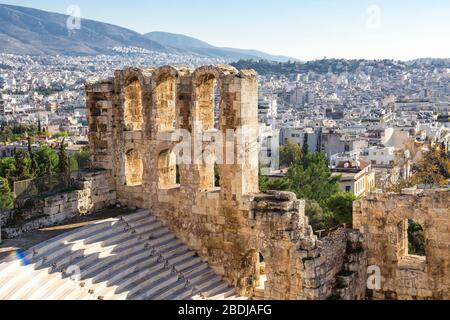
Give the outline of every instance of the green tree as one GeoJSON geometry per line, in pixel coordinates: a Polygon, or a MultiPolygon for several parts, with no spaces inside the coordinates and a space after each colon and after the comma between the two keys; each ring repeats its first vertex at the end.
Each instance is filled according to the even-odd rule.
{"type": "Polygon", "coordinates": [[[59,138],[67,138],[69,136],[67,132],[59,132],[57,133],[52,135],[52,137],[56,139],[59,138]]]}
{"type": "Polygon", "coordinates": [[[17,171],[16,166],[15,159],[11,157],[7,157],[3,158],[0,158],[0,177],[2,177],[8,179],[13,179],[15,175],[16,169],[17,171]]]}
{"type": "Polygon", "coordinates": [[[260,176],[260,181],[259,179],[260,185],[260,190],[261,192],[265,192],[268,190],[275,190],[284,191],[289,190],[290,186],[290,182],[288,179],[284,178],[270,178],[266,176],[260,176]]]}
{"type": "Polygon", "coordinates": [[[268,182],[269,178],[267,176],[263,175],[260,172],[259,177],[259,188],[260,192],[265,192],[270,189],[268,187],[268,182]]]}
{"type": "Polygon", "coordinates": [[[316,152],[322,152],[322,135],[320,131],[318,134],[318,135],[316,147],[316,152]]]}
{"type": "Polygon", "coordinates": [[[27,138],[27,136],[36,134],[38,130],[38,126],[34,125],[26,125],[22,124],[14,125],[6,125],[4,123],[0,129],[0,141],[5,142],[11,142],[23,140],[27,138]]]}
{"type": "Polygon", "coordinates": [[[74,155],[74,156],[78,164],[78,168],[82,169],[87,168],[88,168],[90,164],[90,160],[89,149],[88,147],[84,147],[78,152],[74,155]]]}
{"type": "Polygon", "coordinates": [[[8,180],[5,178],[0,177],[0,211],[9,210],[13,208],[14,204],[14,197],[11,191],[8,180]]]}
{"type": "Polygon", "coordinates": [[[38,171],[38,164],[36,160],[36,158],[32,150],[31,138],[29,136],[27,140],[28,155],[30,159],[31,163],[30,168],[30,172],[33,177],[35,177],[38,171]]]}
{"type": "Polygon", "coordinates": [[[306,200],[305,203],[305,213],[308,218],[310,226],[311,225],[314,231],[315,230],[320,230],[327,229],[328,227],[327,218],[326,214],[322,208],[316,201],[312,200],[306,200]]]}
{"type": "Polygon", "coordinates": [[[70,170],[71,172],[79,170],[79,167],[78,162],[75,156],[69,156],[70,168],[70,170]]]}
{"type": "Polygon", "coordinates": [[[438,185],[445,186],[450,178],[450,160],[447,154],[441,151],[439,147],[435,145],[425,152],[422,157],[415,166],[415,170],[413,176],[413,180],[415,184],[438,185]]]}
{"type": "Polygon", "coordinates": [[[25,152],[15,150],[14,153],[14,158],[16,169],[14,173],[14,181],[18,181],[23,180],[30,179],[32,176],[30,172],[31,165],[31,161],[30,159],[25,152]]]}
{"type": "Polygon", "coordinates": [[[308,153],[302,162],[298,162],[291,167],[288,172],[287,177],[290,181],[290,190],[296,194],[298,198],[308,199],[317,201],[322,207],[324,207],[326,200],[339,191],[339,184],[340,176],[332,176],[332,173],[328,166],[326,158],[323,153],[311,152],[313,153],[308,153]]]}
{"type": "Polygon", "coordinates": [[[58,154],[46,144],[41,144],[39,148],[35,153],[36,161],[38,164],[38,169],[37,176],[39,177],[52,175],[57,172],[58,164],[59,161],[58,154]]]}
{"type": "Polygon", "coordinates": [[[67,153],[66,148],[65,139],[63,139],[60,145],[60,147],[58,155],[58,168],[57,172],[60,174],[65,186],[67,186],[70,184],[71,168],[71,163],[70,158],[67,153]]]}
{"type": "Polygon", "coordinates": [[[260,175],[259,183],[261,192],[269,190],[281,190],[294,192],[298,198],[306,200],[305,212],[314,230],[327,229],[339,224],[345,223],[350,226],[352,223],[352,208],[355,197],[352,193],[341,192],[339,185],[340,175],[333,175],[328,166],[328,162],[324,153],[320,152],[309,152],[307,148],[304,148],[305,156],[301,157],[301,149],[298,153],[298,144],[296,148],[292,144],[286,146],[284,158],[293,162],[285,178],[271,178],[260,175]]]}
{"type": "Polygon", "coordinates": [[[353,193],[347,192],[339,192],[332,195],[326,202],[326,206],[328,210],[332,213],[331,215],[336,224],[341,224],[345,223],[348,227],[352,225],[352,221],[353,203],[356,199],[353,193]]]}
{"type": "Polygon", "coordinates": [[[301,150],[304,162],[309,152],[308,137],[308,133],[306,132],[304,132],[303,139],[302,149],[301,150]]]}
{"type": "Polygon", "coordinates": [[[409,219],[408,224],[408,254],[415,255],[419,255],[424,256],[425,254],[425,241],[423,229],[421,225],[409,219]]]}
{"type": "Polygon", "coordinates": [[[279,151],[279,155],[280,167],[284,168],[288,168],[301,159],[301,155],[302,155],[300,146],[292,141],[293,140],[288,139],[286,143],[286,145],[280,146],[279,151]]]}

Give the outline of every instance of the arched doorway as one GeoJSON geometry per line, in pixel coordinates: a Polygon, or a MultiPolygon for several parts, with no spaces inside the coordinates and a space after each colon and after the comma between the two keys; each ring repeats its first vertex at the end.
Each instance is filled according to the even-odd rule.
{"type": "Polygon", "coordinates": [[[265,296],[265,283],[267,280],[264,255],[261,253],[254,249],[248,251],[244,257],[241,264],[241,269],[243,274],[242,283],[245,287],[247,292],[252,292],[252,299],[257,300],[264,300],[265,296]]]}

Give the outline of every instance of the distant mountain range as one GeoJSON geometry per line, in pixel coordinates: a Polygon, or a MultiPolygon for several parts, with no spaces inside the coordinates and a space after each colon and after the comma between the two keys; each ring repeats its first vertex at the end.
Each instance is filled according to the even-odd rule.
{"type": "Polygon", "coordinates": [[[81,29],[69,32],[66,26],[68,16],[30,8],[0,4],[0,53],[36,55],[54,55],[58,54],[67,55],[85,55],[108,54],[112,53],[111,47],[137,47],[164,53],[185,54],[194,54],[206,57],[221,58],[229,60],[250,59],[264,59],[282,62],[295,59],[287,57],[270,55],[261,51],[216,47],[197,39],[183,35],[161,32],[151,32],[144,35],[128,29],[105,23],[85,19],[81,19],[81,29]]]}
{"type": "Polygon", "coordinates": [[[291,57],[271,55],[260,51],[221,47],[216,47],[198,39],[183,35],[164,32],[151,32],[143,35],[148,39],[159,43],[167,47],[173,48],[205,56],[232,59],[236,60],[243,59],[264,59],[273,61],[284,62],[291,60],[297,60],[291,57]]]}

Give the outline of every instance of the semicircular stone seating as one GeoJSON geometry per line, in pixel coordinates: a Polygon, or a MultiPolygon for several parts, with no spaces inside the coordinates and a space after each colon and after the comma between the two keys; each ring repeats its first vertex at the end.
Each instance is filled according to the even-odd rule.
{"type": "Polygon", "coordinates": [[[236,295],[234,288],[230,288],[195,252],[187,247],[157,219],[146,210],[141,210],[130,215],[104,220],[64,234],[29,249],[18,259],[12,255],[0,262],[0,299],[25,300],[76,300],[83,299],[106,300],[143,300],[164,300],[245,299],[236,295]]]}

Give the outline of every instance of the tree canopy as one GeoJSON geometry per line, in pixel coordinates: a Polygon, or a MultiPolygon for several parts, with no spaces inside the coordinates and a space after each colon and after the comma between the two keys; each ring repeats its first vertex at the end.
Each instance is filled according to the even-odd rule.
{"type": "Polygon", "coordinates": [[[13,208],[14,202],[14,198],[10,188],[8,180],[5,178],[0,177],[0,211],[8,210],[13,208]]]}
{"type": "Polygon", "coordinates": [[[280,146],[279,151],[279,158],[280,166],[283,168],[287,168],[291,166],[295,163],[300,160],[302,156],[302,152],[300,146],[294,142],[292,140],[288,139],[285,145],[280,146]]]}
{"type": "Polygon", "coordinates": [[[290,182],[289,189],[295,193],[298,198],[303,198],[313,200],[324,206],[327,199],[340,190],[338,182],[340,178],[339,176],[332,176],[332,172],[328,167],[327,160],[324,153],[312,152],[303,157],[303,161],[298,161],[288,170],[287,178],[290,182]]]}
{"type": "Polygon", "coordinates": [[[302,150],[298,145],[288,140],[286,146],[282,146],[280,152],[280,162],[289,168],[285,177],[279,178],[269,178],[265,176],[260,176],[260,189],[263,193],[268,190],[281,190],[290,191],[296,194],[297,198],[306,200],[305,212],[314,230],[325,229],[344,223],[350,226],[352,222],[352,207],[353,201],[357,198],[351,193],[341,192],[339,185],[340,176],[333,176],[328,164],[325,154],[320,152],[309,152],[307,147],[302,150]]]}
{"type": "Polygon", "coordinates": [[[435,144],[437,145],[431,146],[429,150],[425,152],[421,158],[414,167],[414,171],[412,181],[416,184],[436,185],[445,186],[450,178],[450,159],[447,150],[443,144],[435,144]]]}

